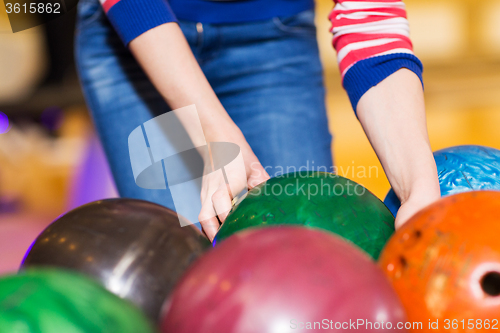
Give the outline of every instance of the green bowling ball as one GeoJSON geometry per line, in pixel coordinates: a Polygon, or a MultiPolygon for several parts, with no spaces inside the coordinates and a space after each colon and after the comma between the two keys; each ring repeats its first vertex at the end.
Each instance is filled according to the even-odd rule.
{"type": "Polygon", "coordinates": [[[286,174],[269,180],[258,185],[248,192],[245,198],[233,207],[214,239],[214,245],[237,232],[246,228],[281,225],[301,225],[307,227],[318,228],[332,232],[352,242],[369,254],[372,258],[377,259],[382,249],[394,231],[394,217],[383,203],[363,186],[343,177],[331,173],[306,171],[286,174]]]}
{"type": "Polygon", "coordinates": [[[148,320],[131,304],[110,293],[93,281],[79,275],[62,270],[50,269],[30,269],[15,275],[0,277],[0,333],[128,333],[150,333],[155,332],[148,320]]]}

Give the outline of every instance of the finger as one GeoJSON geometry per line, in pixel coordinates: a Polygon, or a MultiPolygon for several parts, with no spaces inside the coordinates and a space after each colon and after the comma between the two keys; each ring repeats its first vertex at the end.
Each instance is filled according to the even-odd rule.
{"type": "Polygon", "coordinates": [[[227,217],[228,214],[232,207],[232,199],[229,193],[229,185],[225,184],[227,186],[220,187],[212,196],[212,202],[220,221],[223,223],[227,217]]]}
{"type": "Polygon", "coordinates": [[[252,165],[252,172],[249,177],[248,180],[248,188],[250,189],[256,186],[261,183],[265,182],[266,180],[270,179],[270,177],[266,170],[264,169],[260,163],[256,163],[252,165]]]}
{"type": "Polygon", "coordinates": [[[199,216],[199,220],[203,230],[211,242],[213,240],[219,228],[220,224],[218,220],[212,204],[210,200],[206,200],[203,204],[199,216]]]}
{"type": "Polygon", "coordinates": [[[200,221],[200,223],[205,234],[209,239],[212,243],[218,231],[220,225],[218,219],[215,217],[212,218],[204,221],[200,221]]]}

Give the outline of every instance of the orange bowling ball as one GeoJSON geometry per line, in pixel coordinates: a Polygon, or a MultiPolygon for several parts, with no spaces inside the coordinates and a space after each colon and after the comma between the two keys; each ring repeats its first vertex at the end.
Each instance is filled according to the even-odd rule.
{"type": "Polygon", "coordinates": [[[421,322],[423,326],[411,332],[494,332],[500,330],[500,191],[477,191],[462,193],[443,198],[416,214],[392,236],[380,256],[379,263],[403,302],[410,322],[421,322]]]}

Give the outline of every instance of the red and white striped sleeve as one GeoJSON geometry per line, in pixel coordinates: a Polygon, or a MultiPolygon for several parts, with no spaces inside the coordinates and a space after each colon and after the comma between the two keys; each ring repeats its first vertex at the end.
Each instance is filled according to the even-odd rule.
{"type": "Polygon", "coordinates": [[[399,0],[374,0],[370,1],[356,0],[335,0],[335,5],[329,17],[332,24],[331,31],[333,35],[332,43],[337,52],[337,58],[344,86],[347,91],[355,110],[358,102],[361,97],[367,90],[381,82],[385,78],[401,68],[409,68],[422,79],[422,65],[418,58],[414,55],[409,33],[409,26],[406,13],[405,4],[399,0]]]}

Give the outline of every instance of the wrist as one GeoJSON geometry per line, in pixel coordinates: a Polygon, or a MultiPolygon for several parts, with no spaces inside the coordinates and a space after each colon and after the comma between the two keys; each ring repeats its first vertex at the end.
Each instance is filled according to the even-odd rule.
{"type": "MultiPolygon", "coordinates": [[[[420,140],[420,144],[406,150],[399,159],[395,160],[388,169],[387,175],[396,194],[402,203],[408,201],[412,198],[421,198],[427,196],[435,198],[440,196],[439,179],[438,181],[437,169],[431,148],[426,144],[424,140],[420,140]]],[[[386,160],[386,165],[390,164],[386,160]]],[[[399,150],[404,152],[404,149],[399,150]]]]}
{"type": "Polygon", "coordinates": [[[425,202],[430,203],[440,198],[440,189],[438,180],[436,175],[436,178],[432,177],[432,178],[421,179],[417,181],[411,186],[405,190],[400,192],[398,196],[402,204],[409,202],[425,202]]]}
{"type": "Polygon", "coordinates": [[[248,144],[243,134],[239,128],[231,119],[227,120],[228,119],[212,119],[211,123],[206,126],[203,126],[205,137],[207,143],[214,142],[228,142],[236,144],[242,149],[249,145],[248,144]]]}

